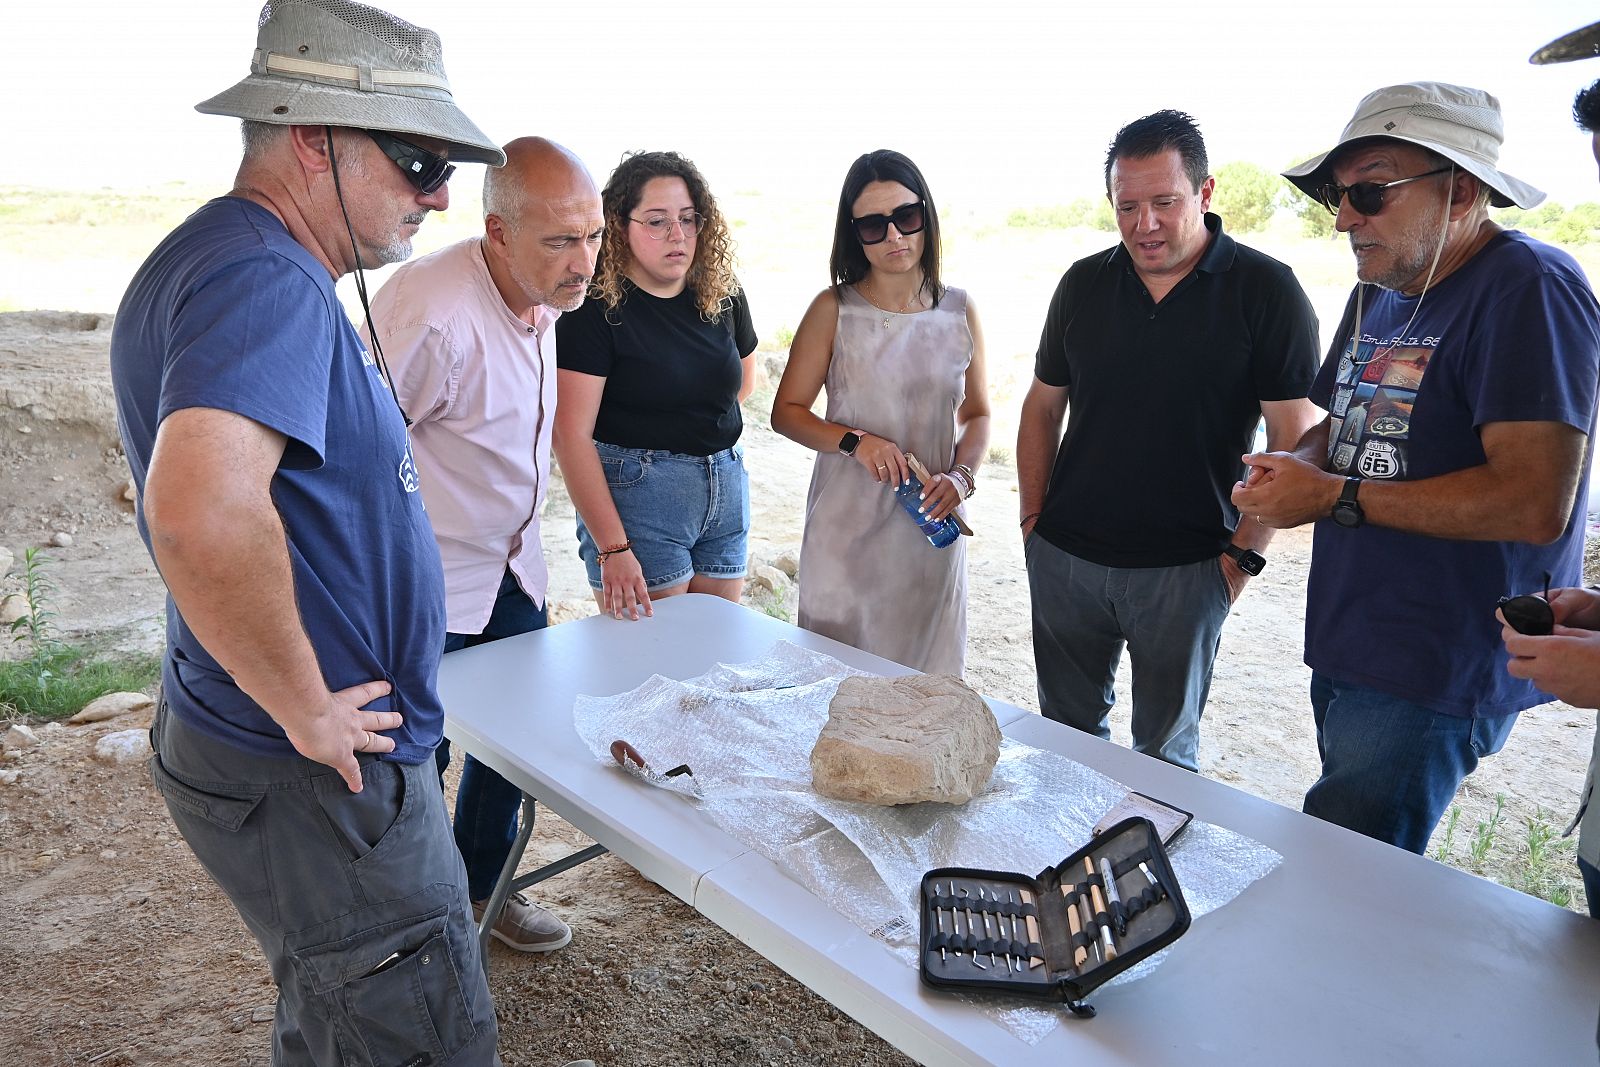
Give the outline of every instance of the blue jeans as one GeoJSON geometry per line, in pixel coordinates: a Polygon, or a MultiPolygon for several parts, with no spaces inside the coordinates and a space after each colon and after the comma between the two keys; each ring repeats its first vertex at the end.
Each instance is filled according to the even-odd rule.
{"type": "Polygon", "coordinates": [[[1197,770],[1199,729],[1223,625],[1232,603],[1217,557],[1174,567],[1110,568],[1075,557],[1034,534],[1024,546],[1030,585],[1039,699],[1042,715],[1109,740],[1108,712],[1114,701],[1114,678],[1124,645],[1132,658],[1132,736],[1134,749],[1189,770],[1197,770]]]}
{"type": "MultiPolygon", "coordinates": [[[[518,828],[522,791],[469,754],[464,759],[452,830],[466,868],[469,895],[474,902],[488,899],[515,841],[518,828]]],[[[535,604],[522,589],[509,567],[504,575],[489,620],[482,633],[469,635],[447,632],[443,648],[445,654],[547,627],[547,607],[535,604]]],[[[434,757],[441,780],[450,759],[450,743],[442,738],[434,757]]]]}
{"type": "MultiPolygon", "coordinates": [[[[614,504],[650,590],[677,586],[697,575],[717,579],[745,578],[748,565],[747,537],[750,521],[748,483],[740,445],[702,458],[659,450],[627,448],[596,441],[595,445],[614,504]]],[[[604,588],[597,558],[599,549],[580,516],[577,523],[579,550],[592,589],[604,588]]]]}
{"type": "Polygon", "coordinates": [[[1481,758],[1501,750],[1518,714],[1473,719],[1441,713],[1370,688],[1341,683],[1314,671],[1310,689],[1322,766],[1321,778],[1306,792],[1304,812],[1418,854],[1424,853],[1430,837],[1465,777],[1475,769],[1481,758]]]}

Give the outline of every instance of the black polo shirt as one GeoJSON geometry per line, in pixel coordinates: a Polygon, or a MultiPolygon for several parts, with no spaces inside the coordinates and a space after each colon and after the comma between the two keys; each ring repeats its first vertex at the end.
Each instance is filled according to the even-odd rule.
{"type": "Polygon", "coordinates": [[[1052,300],[1036,359],[1038,380],[1069,389],[1068,421],[1035,531],[1061,550],[1101,565],[1132,568],[1182,565],[1218,555],[1239,519],[1229,497],[1261,415],[1260,402],[1304,398],[1318,369],[1318,320],[1289,266],[1236,242],[1224,232],[1218,215],[1205,214],[1211,241],[1196,268],[1158,303],[1154,302],[1122,245],[1076,262],[1064,275],[1052,300]]]}

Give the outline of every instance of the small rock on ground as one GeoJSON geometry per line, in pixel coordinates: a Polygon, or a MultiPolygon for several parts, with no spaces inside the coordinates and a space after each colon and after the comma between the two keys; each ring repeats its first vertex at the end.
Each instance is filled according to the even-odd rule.
{"type": "Polygon", "coordinates": [[[38,737],[30,727],[19,723],[8,728],[0,742],[9,750],[17,750],[35,747],[39,742],[38,737]]]}
{"type": "Polygon", "coordinates": [[[67,720],[69,725],[78,725],[108,720],[135,711],[145,710],[153,704],[153,699],[143,693],[131,692],[113,692],[96,698],[67,720]]]}
{"type": "Polygon", "coordinates": [[[98,739],[91,754],[94,759],[105,763],[118,764],[130,763],[148,759],[152,753],[147,730],[133,729],[109,733],[98,739]]]}

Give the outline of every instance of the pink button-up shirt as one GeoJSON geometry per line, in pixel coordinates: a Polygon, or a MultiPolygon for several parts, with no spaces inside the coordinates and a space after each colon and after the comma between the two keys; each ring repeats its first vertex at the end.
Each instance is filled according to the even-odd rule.
{"type": "Polygon", "coordinates": [[[441,552],[446,585],[448,629],[452,633],[480,634],[489,618],[507,565],[534,603],[545,603],[548,583],[538,519],[549,481],[551,439],[556,403],[556,338],[553,326],[560,313],[541,307],[532,327],[515,316],[493,284],[479,238],[470,238],[400,266],[371,301],[372,316],[402,406],[413,421],[412,444],[424,499],[441,552]]]}

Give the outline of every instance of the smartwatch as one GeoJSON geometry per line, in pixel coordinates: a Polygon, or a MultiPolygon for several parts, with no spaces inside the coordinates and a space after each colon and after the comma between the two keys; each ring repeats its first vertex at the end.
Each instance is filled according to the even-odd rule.
{"type": "Polygon", "coordinates": [[[1364,524],[1364,513],[1356,498],[1361,482],[1361,478],[1352,476],[1347,478],[1339,498],[1331,509],[1331,517],[1335,523],[1346,528],[1356,528],[1364,524]]]}
{"type": "Polygon", "coordinates": [[[850,430],[845,433],[841,439],[838,448],[839,453],[847,457],[851,457],[865,435],[862,431],[850,430]]]}
{"type": "Polygon", "coordinates": [[[1266,564],[1266,558],[1256,551],[1235,545],[1230,542],[1224,546],[1224,553],[1234,560],[1240,569],[1247,574],[1253,576],[1260,575],[1266,564]]]}

